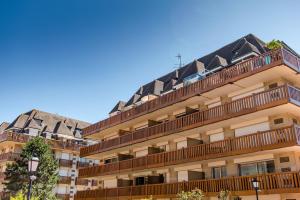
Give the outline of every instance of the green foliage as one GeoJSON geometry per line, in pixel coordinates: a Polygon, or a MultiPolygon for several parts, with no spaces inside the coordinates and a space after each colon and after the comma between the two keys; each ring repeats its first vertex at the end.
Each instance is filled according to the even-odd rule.
{"type": "Polygon", "coordinates": [[[144,198],[140,200],[153,200],[153,197],[151,196],[148,198],[144,198]]]}
{"type": "Polygon", "coordinates": [[[181,191],[181,192],[177,194],[178,199],[181,200],[202,200],[206,197],[205,196],[202,190],[195,188],[197,189],[195,189],[190,192],[181,191]]]}
{"type": "Polygon", "coordinates": [[[272,50],[278,49],[282,47],[282,45],[281,41],[273,39],[273,40],[268,43],[267,44],[267,48],[271,49],[272,50]]]}
{"type": "Polygon", "coordinates": [[[227,200],[228,197],[230,192],[227,190],[221,190],[218,195],[218,199],[221,200],[227,200]]]}
{"type": "MultiPolygon", "coordinates": [[[[18,192],[15,196],[10,197],[10,200],[26,200],[26,194],[25,196],[22,192],[18,192]]],[[[31,200],[39,200],[35,197],[31,196],[31,200]]]]}
{"type": "Polygon", "coordinates": [[[5,190],[9,192],[13,195],[15,195],[19,192],[27,193],[28,184],[29,180],[28,165],[28,160],[33,156],[31,155],[36,155],[39,159],[39,163],[37,171],[35,175],[37,179],[33,181],[32,188],[32,195],[36,197],[39,200],[45,200],[43,199],[52,200],[56,198],[52,191],[57,183],[58,179],[58,163],[55,159],[50,147],[43,138],[39,137],[35,137],[27,143],[21,152],[20,159],[13,163],[8,165],[5,174],[6,175],[5,182],[5,190]]]}

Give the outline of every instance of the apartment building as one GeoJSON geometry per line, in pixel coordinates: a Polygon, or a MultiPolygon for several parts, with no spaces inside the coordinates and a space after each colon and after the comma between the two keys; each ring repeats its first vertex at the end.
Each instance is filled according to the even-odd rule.
{"type": "Polygon", "coordinates": [[[98,141],[97,143],[80,149],[80,157],[100,160],[99,165],[79,169],[79,178],[93,178],[98,180],[97,189],[80,191],[75,195],[75,200],[118,199],[138,199],[152,197],[156,199],[169,199],[176,198],[176,194],[183,190],[187,191],[198,188],[204,191],[208,199],[214,200],[221,189],[231,190],[231,198],[240,197],[244,200],[255,200],[255,193],[251,181],[257,177],[260,186],[259,193],[260,199],[285,200],[300,200],[300,129],[298,125],[300,121],[300,56],[284,43],[280,49],[268,49],[265,43],[254,35],[249,34],[215,51],[140,87],[128,101],[120,101],[111,111],[108,118],[90,126],[83,130],[84,137],[98,141]]]}
{"type": "Polygon", "coordinates": [[[6,164],[14,161],[19,158],[20,154],[25,143],[34,137],[44,137],[51,146],[56,158],[59,162],[59,181],[54,191],[59,199],[72,199],[77,190],[85,190],[94,188],[96,186],[97,182],[91,179],[78,179],[78,169],[81,167],[94,165],[99,163],[95,160],[91,159],[79,159],[79,147],[88,145],[89,141],[82,140],[82,129],[90,125],[89,123],[60,116],[56,114],[53,114],[37,110],[32,110],[19,116],[11,123],[2,123],[0,126],[0,179],[0,190],[5,197],[5,195],[3,182],[5,177],[4,173],[6,168],[6,164]]]}

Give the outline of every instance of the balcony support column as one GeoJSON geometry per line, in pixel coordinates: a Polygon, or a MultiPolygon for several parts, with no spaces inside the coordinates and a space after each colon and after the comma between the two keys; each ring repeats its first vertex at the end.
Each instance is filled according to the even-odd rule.
{"type": "Polygon", "coordinates": [[[172,151],[177,150],[177,146],[176,142],[175,142],[171,140],[169,141],[168,142],[168,151],[172,151]]]}
{"type": "Polygon", "coordinates": [[[174,183],[178,181],[178,175],[176,171],[175,172],[174,168],[169,168],[169,169],[166,175],[167,183],[174,183]]]}

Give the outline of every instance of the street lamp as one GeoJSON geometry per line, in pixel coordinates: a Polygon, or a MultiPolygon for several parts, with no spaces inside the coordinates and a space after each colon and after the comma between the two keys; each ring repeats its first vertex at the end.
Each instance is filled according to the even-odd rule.
{"type": "Polygon", "coordinates": [[[27,200],[30,200],[31,195],[31,191],[32,183],[36,178],[37,177],[33,174],[37,171],[38,163],[39,165],[39,161],[38,157],[33,156],[28,162],[28,166],[29,178],[29,183],[27,196],[27,200]]]}
{"type": "Polygon", "coordinates": [[[258,200],[258,196],[259,184],[260,182],[256,179],[258,178],[253,178],[251,182],[252,182],[252,185],[255,190],[256,194],[256,200],[258,200]]]}

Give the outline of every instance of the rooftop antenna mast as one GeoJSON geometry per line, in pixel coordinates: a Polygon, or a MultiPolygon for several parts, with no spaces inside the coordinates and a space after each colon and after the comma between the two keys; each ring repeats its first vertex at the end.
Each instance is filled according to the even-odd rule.
{"type": "Polygon", "coordinates": [[[182,57],[180,53],[177,54],[179,55],[175,56],[178,58],[179,64],[179,68],[181,68],[183,64],[182,61],[182,57]]]}

